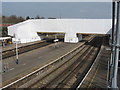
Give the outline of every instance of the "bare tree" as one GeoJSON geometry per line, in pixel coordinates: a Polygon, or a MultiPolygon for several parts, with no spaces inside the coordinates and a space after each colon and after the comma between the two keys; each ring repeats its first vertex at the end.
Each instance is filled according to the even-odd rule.
{"type": "Polygon", "coordinates": [[[40,19],[45,19],[45,17],[40,17],[40,19]]]}
{"type": "Polygon", "coordinates": [[[26,20],[30,19],[29,15],[28,17],[27,15],[26,20]]]}
{"type": "Polygon", "coordinates": [[[36,19],[40,19],[40,16],[38,15],[34,18],[36,19]]]}

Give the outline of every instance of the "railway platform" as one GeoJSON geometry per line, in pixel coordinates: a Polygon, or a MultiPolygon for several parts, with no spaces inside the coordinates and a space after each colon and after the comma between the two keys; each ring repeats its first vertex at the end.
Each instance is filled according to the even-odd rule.
{"type": "Polygon", "coordinates": [[[54,44],[49,45],[43,48],[41,48],[34,50],[33,51],[24,53],[19,55],[20,64],[16,65],[14,61],[15,59],[15,57],[12,57],[4,59],[3,63],[8,63],[9,65],[9,70],[7,72],[3,73],[3,81],[4,83],[2,84],[7,84],[13,81],[17,78],[17,79],[23,77],[23,76],[28,74],[28,73],[32,72],[38,68],[42,67],[47,64],[53,61],[61,56],[65,54],[76,47],[81,44],[81,42],[77,44],[71,44],[59,42],[58,44],[59,48],[54,48],[54,44]],[[33,54],[34,52],[34,56],[33,54]],[[22,66],[22,70],[21,68],[22,66]]]}
{"type": "MultiPolygon", "coordinates": [[[[45,40],[33,42],[28,43],[24,44],[26,43],[22,44],[17,44],[18,52],[18,54],[21,54],[29,51],[43,47],[53,43],[53,39],[48,39],[50,40],[45,40]]],[[[8,46],[4,48],[3,47],[2,56],[3,59],[11,57],[16,55],[16,44],[15,44],[8,46]]]]}
{"type": "MultiPolygon", "coordinates": [[[[88,72],[88,73],[79,86],[79,88],[107,88],[108,86],[108,81],[107,83],[108,80],[107,79],[108,75],[107,77],[108,67],[108,61],[110,60],[111,52],[110,47],[109,47],[105,45],[104,44],[101,48],[101,50],[98,56],[96,61],[95,61],[93,66],[91,68],[90,72],[88,72]]],[[[118,86],[120,89],[120,80],[119,82],[120,76],[120,69],[118,69],[118,86]]]]}
{"type": "MultiPolygon", "coordinates": [[[[3,51],[2,49],[3,52],[9,50],[15,49],[16,47],[15,43],[11,43],[13,44],[6,45],[5,47],[2,47],[3,51]]],[[[43,42],[43,39],[42,41],[38,41],[26,43],[22,43],[18,44],[18,48],[30,45],[43,42]]]]}

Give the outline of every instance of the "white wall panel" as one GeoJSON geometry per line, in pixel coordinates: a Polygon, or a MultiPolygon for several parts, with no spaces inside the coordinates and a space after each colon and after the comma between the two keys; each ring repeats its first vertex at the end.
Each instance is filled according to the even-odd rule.
{"type": "Polygon", "coordinates": [[[15,35],[19,39],[29,40],[29,42],[32,41],[41,40],[41,39],[37,34],[37,32],[51,32],[56,33],[54,32],[58,33],[57,32],[65,33],[66,34],[65,38],[66,37],[65,41],[69,41],[69,38],[74,38],[72,39],[76,41],[70,41],[73,42],[78,42],[78,39],[76,37],[76,33],[97,34],[111,34],[107,32],[110,32],[112,25],[112,20],[110,19],[32,19],[30,20],[24,21],[24,22],[13,25],[8,27],[8,34],[12,36],[15,35]]]}

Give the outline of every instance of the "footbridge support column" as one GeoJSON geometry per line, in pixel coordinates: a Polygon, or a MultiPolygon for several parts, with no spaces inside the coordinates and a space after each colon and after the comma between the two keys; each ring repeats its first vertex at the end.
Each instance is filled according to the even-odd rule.
{"type": "Polygon", "coordinates": [[[72,33],[68,32],[69,33],[65,33],[64,43],[65,42],[73,43],[77,43],[82,39],[82,35],[79,35],[78,38],[76,33],[72,33]]]}

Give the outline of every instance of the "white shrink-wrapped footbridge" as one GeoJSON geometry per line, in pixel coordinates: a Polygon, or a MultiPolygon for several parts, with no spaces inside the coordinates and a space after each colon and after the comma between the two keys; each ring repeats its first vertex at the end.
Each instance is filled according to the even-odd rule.
{"type": "Polygon", "coordinates": [[[16,40],[21,42],[22,43],[32,42],[35,41],[40,40],[43,38],[36,33],[63,33],[65,34],[64,41],[65,42],[76,43],[80,41],[82,39],[81,34],[110,34],[110,32],[112,25],[112,20],[110,19],[29,19],[31,20],[27,20],[23,22],[10,26],[8,26],[8,35],[13,36],[16,40]]]}

